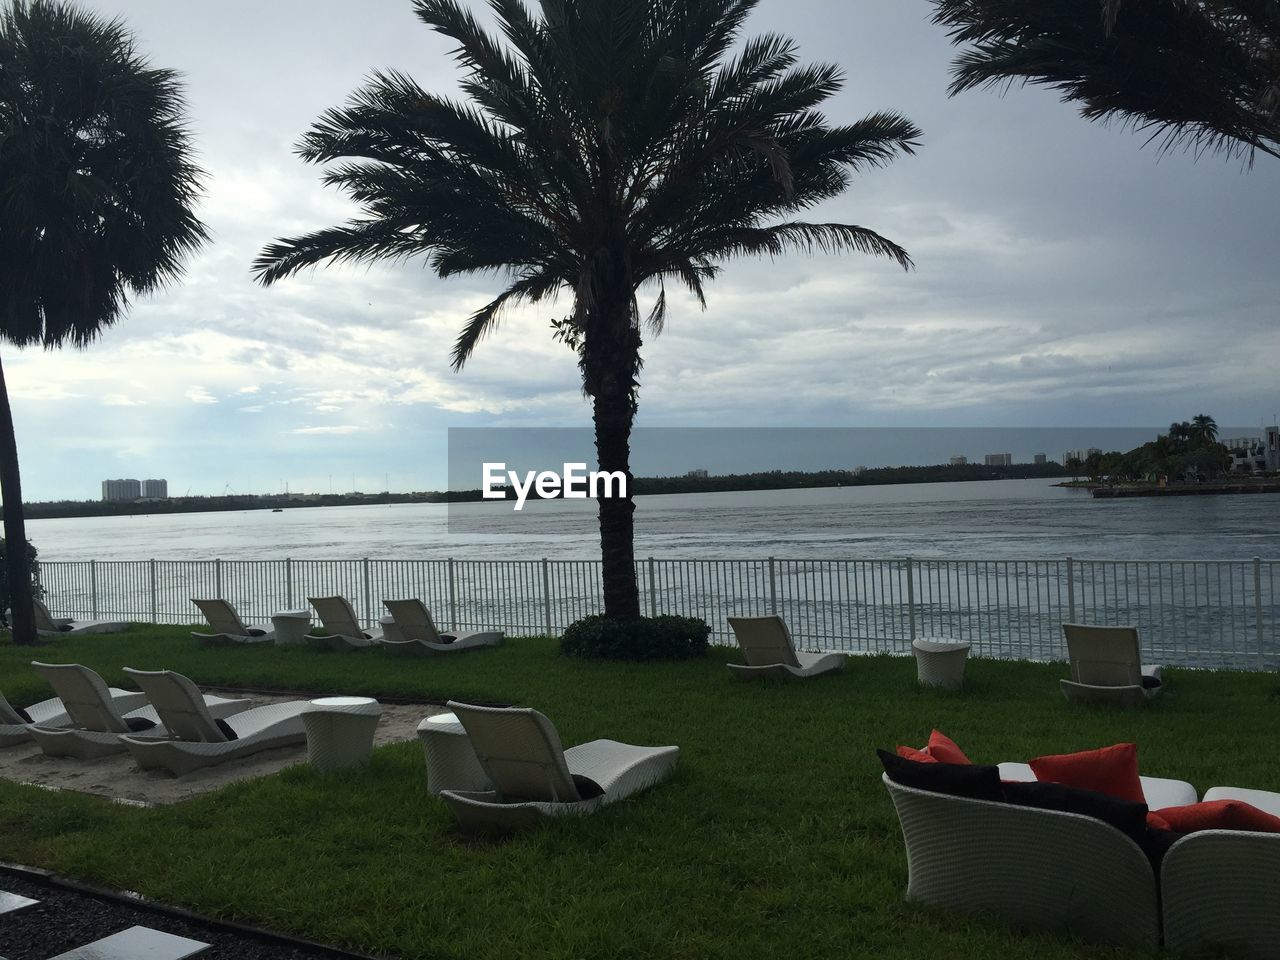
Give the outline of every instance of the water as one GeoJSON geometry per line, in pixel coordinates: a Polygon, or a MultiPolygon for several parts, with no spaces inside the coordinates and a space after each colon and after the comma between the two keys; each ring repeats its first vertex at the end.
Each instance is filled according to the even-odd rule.
{"type": "MultiPolygon", "coordinates": [[[[1016,559],[1076,557],[1134,560],[1280,558],[1280,513],[1273,495],[1250,495],[1094,500],[1084,491],[1062,488],[1045,479],[654,496],[637,498],[636,549],[638,557],[717,559],[785,558],[858,559],[904,557],[951,559],[1016,559]]],[[[518,514],[507,503],[378,505],[194,514],[32,520],[27,532],[45,561],[168,559],[342,559],[366,557],[374,559],[592,559],[599,556],[594,503],[589,501],[532,501],[518,514]]]]}

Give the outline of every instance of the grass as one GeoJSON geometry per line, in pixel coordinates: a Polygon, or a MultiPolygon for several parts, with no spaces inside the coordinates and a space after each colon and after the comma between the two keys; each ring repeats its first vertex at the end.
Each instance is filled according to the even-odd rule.
{"type": "Polygon", "coordinates": [[[635,743],[681,745],[680,768],[669,782],[586,820],[555,823],[501,843],[473,841],[456,831],[444,804],[426,794],[424,762],[416,742],[379,748],[367,773],[317,775],[304,765],[168,807],[142,810],[0,782],[0,857],[359,950],[409,957],[739,958],[744,957],[1022,958],[1137,957],[1144,953],[1084,946],[1051,937],[1016,933],[999,923],[932,912],[904,902],[905,861],[895,814],[881,782],[873,747],[923,743],[934,725],[955,738],[976,762],[1009,761],[1134,739],[1144,773],[1189,780],[1201,789],[1220,783],[1280,790],[1280,755],[1264,746],[1280,694],[1274,675],[1171,671],[1166,694],[1146,711],[1110,712],[1069,706],[1055,690],[1063,666],[972,660],[962,694],[919,690],[909,658],[854,658],[844,673],[801,685],[739,684],[724,667],[730,650],[685,663],[601,664],[563,659],[550,639],[524,640],[455,658],[402,660],[377,651],[344,654],[269,648],[199,650],[180,628],[148,627],[113,637],[61,638],[36,651],[0,643],[0,688],[17,704],[49,695],[27,663],[34,658],[85,663],[122,686],[121,666],[170,667],[208,684],[437,699],[472,698],[536,705],[554,719],[567,745],[602,736],[635,743]]]}

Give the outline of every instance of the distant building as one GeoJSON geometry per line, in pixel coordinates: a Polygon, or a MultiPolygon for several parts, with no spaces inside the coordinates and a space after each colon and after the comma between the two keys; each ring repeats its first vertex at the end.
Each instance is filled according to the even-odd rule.
{"type": "Polygon", "coordinates": [[[141,483],[136,479],[102,480],[102,501],[121,501],[136,500],[141,497],[141,483]]]}
{"type": "Polygon", "coordinates": [[[958,455],[950,457],[950,466],[962,466],[967,465],[968,461],[966,456],[962,455],[958,455]]]}
{"type": "Polygon", "coordinates": [[[1272,426],[1265,427],[1266,449],[1265,455],[1266,469],[1270,471],[1280,470],[1280,426],[1272,426]]]}
{"type": "Polygon", "coordinates": [[[1034,465],[1047,465],[1047,455],[1043,453],[1036,453],[1033,458],[1034,465]]]}
{"type": "Polygon", "coordinates": [[[1013,461],[1011,453],[999,453],[995,454],[989,454],[985,455],[984,460],[985,465],[997,467],[1006,466],[1011,466],[1013,461]]]}
{"type": "Polygon", "coordinates": [[[1100,455],[1103,453],[1100,448],[1093,447],[1085,449],[1068,450],[1064,452],[1062,463],[1065,465],[1069,460],[1076,459],[1082,462],[1086,461],[1090,455],[1096,453],[1100,455]]]}
{"type": "Polygon", "coordinates": [[[700,479],[709,477],[707,469],[692,469],[687,472],[685,476],[688,478],[700,479]]]}
{"type": "Polygon", "coordinates": [[[167,499],[168,495],[167,490],[167,479],[147,479],[142,482],[142,497],[146,498],[167,499]]]}

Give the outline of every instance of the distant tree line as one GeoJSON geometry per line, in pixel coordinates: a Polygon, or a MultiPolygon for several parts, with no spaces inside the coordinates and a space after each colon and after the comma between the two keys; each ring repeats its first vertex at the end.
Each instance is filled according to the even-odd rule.
{"type": "Polygon", "coordinates": [[[1069,458],[1064,466],[1072,477],[1087,476],[1091,482],[1100,483],[1105,480],[1114,483],[1157,482],[1161,477],[1176,480],[1214,480],[1229,472],[1231,465],[1230,451],[1217,441],[1218,427],[1213,417],[1200,413],[1191,420],[1172,423],[1167,434],[1158,435],[1156,439],[1126,452],[1093,452],[1085,459],[1069,458]]]}

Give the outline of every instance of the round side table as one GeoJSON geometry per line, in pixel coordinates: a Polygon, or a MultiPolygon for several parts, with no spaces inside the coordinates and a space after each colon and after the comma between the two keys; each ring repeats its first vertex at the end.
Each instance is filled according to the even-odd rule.
{"type": "Polygon", "coordinates": [[[308,743],[308,759],[316,770],[327,771],[367,765],[371,757],[374,732],[383,709],[376,699],[360,697],[327,697],[311,701],[308,709],[302,715],[308,743]]]}
{"type": "Polygon", "coordinates": [[[392,616],[382,616],[379,621],[379,625],[381,629],[381,635],[384,642],[394,643],[401,642],[405,639],[401,630],[392,616]]]}
{"type": "Polygon", "coordinates": [[[307,610],[295,610],[275,613],[271,617],[275,637],[274,641],[276,646],[290,646],[301,645],[305,644],[305,638],[311,627],[311,616],[307,610]]]}
{"type": "Polygon", "coordinates": [[[919,639],[912,642],[913,652],[917,662],[918,682],[923,685],[951,689],[959,689],[963,686],[965,666],[971,644],[967,642],[958,642],[947,640],[931,640],[919,639]]]}
{"type": "Polygon", "coordinates": [[[444,790],[479,791],[492,789],[492,784],[481,766],[464,728],[452,712],[429,717],[420,722],[417,728],[417,734],[422,744],[427,768],[427,788],[430,793],[437,794],[444,790]]]}

